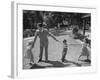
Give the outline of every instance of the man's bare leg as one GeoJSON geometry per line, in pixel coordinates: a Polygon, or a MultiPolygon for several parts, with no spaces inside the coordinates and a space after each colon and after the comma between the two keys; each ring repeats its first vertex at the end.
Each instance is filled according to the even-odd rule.
{"type": "Polygon", "coordinates": [[[42,61],[43,51],[43,46],[40,46],[40,54],[39,59],[40,57],[39,61],[42,61]]]}
{"type": "Polygon", "coordinates": [[[87,60],[89,60],[89,54],[87,57],[87,60]]]}
{"type": "Polygon", "coordinates": [[[45,60],[48,61],[48,46],[49,45],[45,46],[45,60]]]}
{"type": "Polygon", "coordinates": [[[81,55],[82,56],[81,54],[78,58],[78,62],[80,59],[81,55]]]}
{"type": "Polygon", "coordinates": [[[34,63],[34,58],[32,52],[31,55],[30,61],[34,63]]]}

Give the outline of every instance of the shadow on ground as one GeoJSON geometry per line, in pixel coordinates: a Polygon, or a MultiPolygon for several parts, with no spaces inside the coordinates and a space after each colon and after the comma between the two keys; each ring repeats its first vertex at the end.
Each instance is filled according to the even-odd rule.
{"type": "Polygon", "coordinates": [[[87,59],[85,60],[78,60],[84,62],[91,63],[91,60],[87,59]]]}
{"type": "Polygon", "coordinates": [[[72,61],[66,60],[63,62],[67,63],[71,63],[75,65],[80,67],[81,66],[83,65],[80,63],[79,63],[72,61]]]}
{"type": "Polygon", "coordinates": [[[82,65],[82,64],[71,61],[65,60],[65,62],[63,63],[59,61],[43,61],[41,62],[52,64],[52,66],[41,66],[37,64],[31,65],[33,66],[29,69],[37,69],[46,68],[55,67],[53,68],[57,67],[55,68],[63,67],[67,67],[73,65],[78,66],[76,67],[81,67],[82,65]],[[64,63],[65,63],[65,64],[64,65],[64,63]],[[68,63],[68,64],[67,65],[67,63],[68,63]]]}

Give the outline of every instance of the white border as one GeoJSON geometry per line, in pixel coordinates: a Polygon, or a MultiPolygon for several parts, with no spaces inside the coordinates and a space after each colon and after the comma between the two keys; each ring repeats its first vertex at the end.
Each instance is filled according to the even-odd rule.
{"type": "MultiPolygon", "coordinates": [[[[92,51],[91,59],[92,61],[91,66],[87,67],[73,67],[59,68],[55,69],[57,68],[47,69],[38,69],[34,70],[36,69],[30,70],[23,70],[22,65],[22,51],[23,53],[22,49],[23,51],[22,47],[23,49],[22,45],[23,46],[22,44],[23,40],[22,42],[23,38],[22,39],[23,32],[22,34],[23,30],[22,32],[23,28],[23,21],[22,23],[23,14],[22,16],[23,12],[22,10],[24,9],[29,10],[49,11],[53,11],[68,12],[72,12],[87,13],[91,13],[91,26],[92,30],[95,28],[96,24],[96,9],[94,8],[78,7],[64,6],[48,5],[49,6],[45,5],[30,4],[24,3],[18,3],[14,2],[13,5],[14,3],[13,7],[14,5],[14,11],[13,9],[14,13],[13,13],[14,15],[14,19],[13,23],[14,21],[13,27],[14,25],[13,34],[14,32],[13,36],[14,40],[13,39],[14,43],[13,41],[14,45],[14,50],[12,55],[13,63],[12,76],[15,77],[36,77],[49,76],[53,75],[51,76],[58,75],[63,75],[75,73],[87,73],[96,72],[97,67],[96,69],[97,64],[96,64],[97,62],[96,57],[96,53],[92,53],[95,52],[94,48],[95,48],[93,44],[96,42],[92,41],[92,48],[91,53],[92,51]]],[[[92,34],[93,35],[94,35],[93,31],[92,34]]]]}

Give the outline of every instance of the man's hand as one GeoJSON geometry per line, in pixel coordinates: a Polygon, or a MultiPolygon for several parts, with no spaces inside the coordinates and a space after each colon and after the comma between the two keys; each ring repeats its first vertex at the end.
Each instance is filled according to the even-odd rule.
{"type": "Polygon", "coordinates": [[[59,42],[61,41],[57,40],[55,41],[59,42]]]}
{"type": "Polygon", "coordinates": [[[59,42],[61,45],[62,43],[62,42],[58,40],[56,41],[59,42]]]}

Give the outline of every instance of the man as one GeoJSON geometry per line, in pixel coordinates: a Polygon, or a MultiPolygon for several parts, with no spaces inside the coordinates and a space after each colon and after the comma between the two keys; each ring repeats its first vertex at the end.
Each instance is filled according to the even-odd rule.
{"type": "Polygon", "coordinates": [[[32,46],[33,48],[36,41],[38,35],[40,39],[40,51],[39,62],[42,61],[43,49],[44,47],[45,49],[45,60],[48,61],[48,44],[49,44],[48,40],[48,36],[51,36],[54,40],[59,41],[53,36],[54,35],[49,32],[48,31],[46,28],[43,28],[47,26],[46,25],[42,25],[40,22],[38,25],[38,32],[37,30],[35,36],[32,46]]]}

